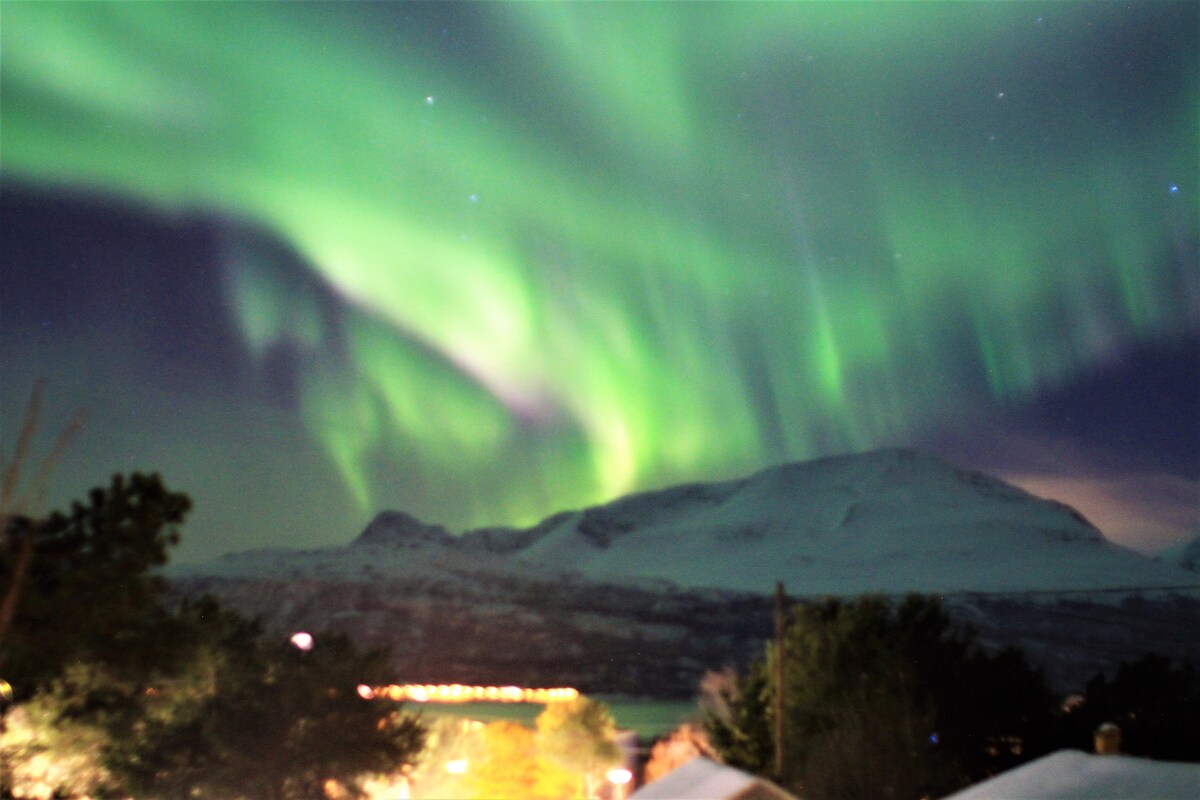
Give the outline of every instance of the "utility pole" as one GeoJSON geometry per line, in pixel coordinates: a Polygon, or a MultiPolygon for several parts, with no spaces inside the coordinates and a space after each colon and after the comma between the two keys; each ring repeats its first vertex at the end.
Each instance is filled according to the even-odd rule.
{"type": "Polygon", "coordinates": [[[786,625],[785,594],[784,585],[781,580],[776,587],[774,612],[775,632],[774,662],[773,666],[775,690],[774,695],[774,737],[775,775],[777,779],[783,777],[784,745],[784,663],[785,659],[784,636],[786,625]]]}

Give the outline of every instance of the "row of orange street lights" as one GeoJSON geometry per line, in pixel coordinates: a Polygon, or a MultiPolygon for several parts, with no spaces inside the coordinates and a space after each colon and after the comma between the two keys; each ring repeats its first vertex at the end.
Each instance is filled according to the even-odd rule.
{"type": "MultiPolygon", "coordinates": [[[[531,688],[512,686],[486,686],[455,684],[392,684],[385,686],[372,687],[361,683],[355,691],[363,700],[388,699],[398,702],[403,701],[446,703],[477,702],[535,703],[540,704],[572,701],[580,696],[579,691],[571,687],[531,688]]],[[[622,767],[616,767],[607,771],[606,777],[613,786],[613,796],[623,800],[633,776],[631,771],[622,767]]],[[[289,642],[303,653],[313,649],[315,642],[311,634],[300,630],[290,637],[289,642]]],[[[463,775],[468,770],[468,759],[462,758],[445,763],[446,772],[463,775]]],[[[6,682],[0,680],[0,700],[11,699],[11,690],[6,682]]],[[[407,778],[401,789],[401,797],[408,797],[407,778]]]]}
{"type": "MultiPolygon", "coordinates": [[[[367,700],[379,698],[401,701],[448,703],[469,702],[496,702],[519,703],[524,702],[542,704],[571,701],[579,697],[578,690],[568,687],[546,688],[531,688],[512,686],[488,686],[453,684],[392,684],[385,686],[372,687],[366,684],[359,684],[356,690],[359,696],[367,700]]],[[[302,652],[312,651],[315,644],[314,637],[306,631],[297,631],[289,639],[290,643],[302,652]]]]}
{"type": "Polygon", "coordinates": [[[357,687],[358,694],[365,699],[389,699],[398,702],[402,701],[446,703],[477,702],[530,703],[542,704],[571,701],[579,697],[579,691],[569,687],[547,688],[529,688],[513,686],[477,686],[457,684],[413,684],[372,687],[362,684],[357,687]]]}

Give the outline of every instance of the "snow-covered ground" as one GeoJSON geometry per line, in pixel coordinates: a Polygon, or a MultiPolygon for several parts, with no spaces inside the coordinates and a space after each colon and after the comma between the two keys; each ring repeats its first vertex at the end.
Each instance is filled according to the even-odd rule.
{"type": "Polygon", "coordinates": [[[1188,541],[1177,545],[1159,554],[1155,559],[1169,565],[1180,567],[1187,570],[1200,573],[1200,535],[1188,541]]]}
{"type": "Polygon", "coordinates": [[[794,796],[770,782],[746,772],[713,761],[703,757],[697,757],[660,778],[641,787],[630,796],[630,800],[734,800],[752,797],[756,800],[794,800],[794,796]]]}
{"type": "Polygon", "coordinates": [[[1200,764],[1157,761],[1126,756],[1099,756],[1071,750],[1064,750],[1045,756],[949,796],[945,800],[1096,800],[1196,800],[1200,795],[1200,764]]]}

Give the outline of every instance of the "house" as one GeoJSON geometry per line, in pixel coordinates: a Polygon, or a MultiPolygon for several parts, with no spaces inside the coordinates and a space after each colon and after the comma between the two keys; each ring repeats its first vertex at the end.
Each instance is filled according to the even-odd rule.
{"type": "Polygon", "coordinates": [[[697,757],[659,779],[643,786],[631,794],[628,800],[801,800],[773,783],[749,773],[724,765],[703,757],[697,757]]]}
{"type": "Polygon", "coordinates": [[[1122,755],[1095,755],[1073,750],[1061,750],[1015,768],[951,795],[942,800],[1027,800],[1032,797],[1041,800],[1095,800],[1102,797],[1111,800],[1196,800],[1200,795],[1200,764],[1158,761],[1122,755]]]}

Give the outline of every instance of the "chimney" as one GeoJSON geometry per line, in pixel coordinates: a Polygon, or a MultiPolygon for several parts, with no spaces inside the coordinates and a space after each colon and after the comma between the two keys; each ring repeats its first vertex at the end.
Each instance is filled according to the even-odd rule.
{"type": "Polygon", "coordinates": [[[1094,733],[1094,742],[1095,752],[1100,755],[1119,755],[1121,751],[1121,732],[1119,727],[1110,721],[1099,726],[1094,733]]]}

